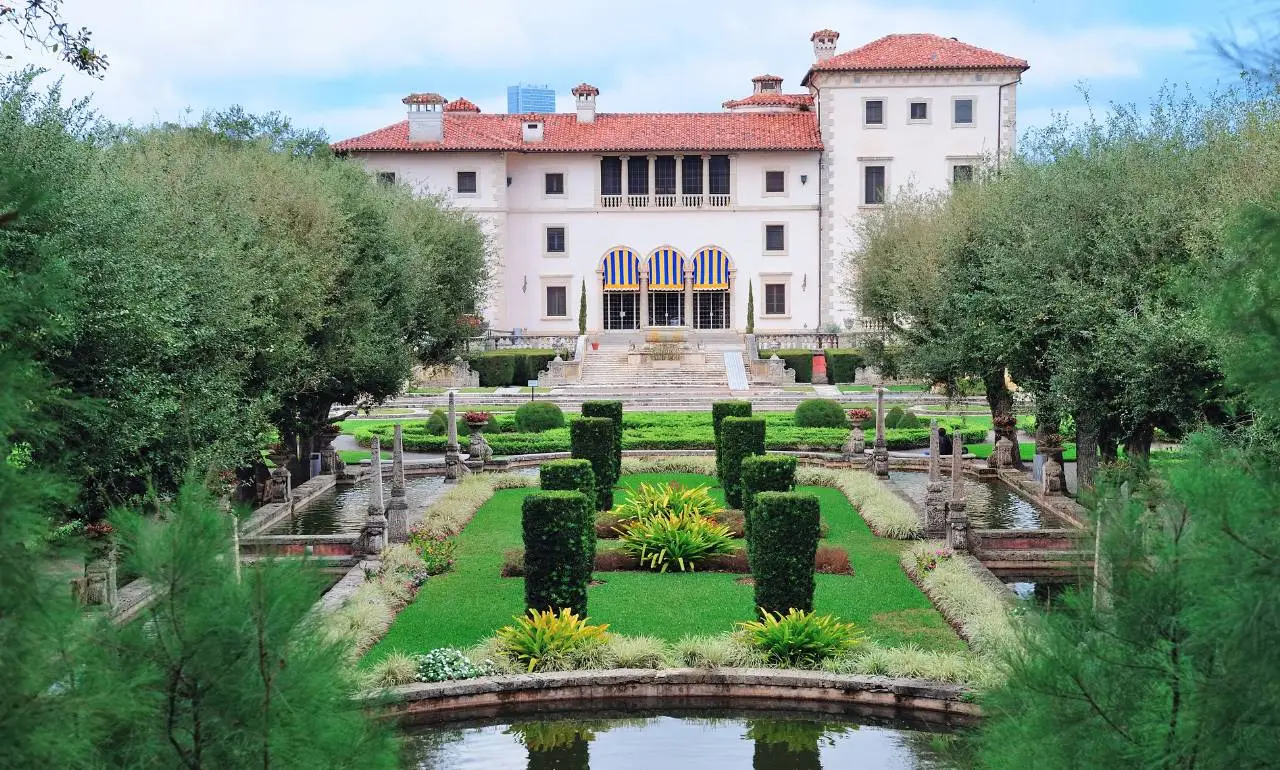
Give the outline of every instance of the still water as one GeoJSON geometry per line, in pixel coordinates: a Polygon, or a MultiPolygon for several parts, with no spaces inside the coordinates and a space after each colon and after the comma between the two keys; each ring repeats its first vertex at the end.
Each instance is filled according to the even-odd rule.
{"type": "MultiPolygon", "coordinates": [[[[989,529],[1053,528],[1062,526],[1061,522],[1048,513],[1041,511],[1025,499],[1001,483],[987,483],[966,477],[965,484],[967,508],[972,528],[989,529]]],[[[928,474],[923,472],[895,472],[890,473],[889,481],[900,489],[918,505],[923,506],[927,492],[928,474]]],[[[943,480],[949,496],[950,483],[949,477],[944,476],[943,480]]]]}
{"type": "MultiPolygon", "coordinates": [[[[366,518],[370,485],[367,479],[352,486],[336,487],[327,491],[300,510],[295,511],[291,516],[273,525],[265,534],[321,535],[360,532],[366,518]]],[[[411,511],[421,511],[443,492],[444,479],[441,475],[406,479],[406,500],[411,511]]],[[[384,502],[390,499],[390,478],[385,478],[384,483],[384,502]]]]}
{"type": "Polygon", "coordinates": [[[955,758],[953,734],[939,731],[938,727],[865,717],[759,712],[632,711],[625,715],[597,711],[590,719],[578,714],[557,716],[537,715],[523,721],[406,728],[413,766],[421,770],[652,770],[656,768],[696,768],[700,770],[806,770],[866,768],[912,770],[957,770],[966,766],[955,758]]]}

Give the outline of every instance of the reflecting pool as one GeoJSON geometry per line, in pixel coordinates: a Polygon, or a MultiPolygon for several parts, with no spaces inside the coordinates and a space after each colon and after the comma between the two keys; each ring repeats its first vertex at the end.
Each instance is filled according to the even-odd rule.
{"type": "MultiPolygon", "coordinates": [[[[262,534],[322,535],[360,532],[366,517],[370,485],[367,479],[351,486],[335,487],[325,492],[302,508],[274,525],[262,534]]],[[[406,479],[406,500],[411,511],[421,511],[443,492],[444,476],[426,476],[406,479]]],[[[390,478],[384,480],[384,501],[390,499],[390,478]]]]}
{"type": "MultiPolygon", "coordinates": [[[[965,477],[965,487],[967,510],[972,528],[985,529],[1055,528],[1063,526],[1062,522],[1051,514],[1040,510],[1024,498],[1000,482],[989,483],[965,477]]],[[[889,482],[896,486],[918,505],[923,507],[927,491],[928,474],[924,472],[904,471],[890,472],[889,482]]],[[[949,496],[950,478],[944,475],[943,480],[949,496]]]]}

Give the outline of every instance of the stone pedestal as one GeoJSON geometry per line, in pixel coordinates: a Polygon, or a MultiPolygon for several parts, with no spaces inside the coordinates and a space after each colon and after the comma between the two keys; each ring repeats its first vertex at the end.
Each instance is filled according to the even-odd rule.
{"type": "Polygon", "coordinates": [[[384,550],[386,543],[387,520],[384,506],[380,438],[374,435],[371,445],[371,465],[370,490],[367,515],[358,549],[364,554],[376,556],[384,550]]]}
{"type": "Polygon", "coordinates": [[[408,521],[404,469],[404,458],[402,425],[397,423],[394,427],[391,492],[390,500],[387,510],[388,529],[387,534],[388,541],[392,543],[402,543],[408,541],[408,521]]]}
{"type": "Polygon", "coordinates": [[[999,470],[1010,469],[1014,467],[1014,462],[1013,457],[1014,447],[1013,442],[1006,437],[1001,437],[996,441],[994,449],[988,461],[988,465],[999,470]]]}
{"type": "Polygon", "coordinates": [[[878,477],[885,478],[889,477],[889,463],[887,445],[885,434],[884,386],[879,386],[876,390],[877,399],[876,434],[873,447],[872,460],[872,471],[878,477]]]}
{"type": "Polygon", "coordinates": [[[449,390],[448,395],[448,407],[447,440],[445,452],[445,472],[446,482],[456,482],[460,477],[462,468],[457,433],[456,398],[455,390],[449,390]]]}
{"type": "Polygon", "coordinates": [[[469,453],[469,465],[476,462],[482,465],[490,460],[493,455],[492,449],[483,436],[483,426],[472,426],[469,442],[468,455],[469,453]]]}
{"type": "Polygon", "coordinates": [[[848,438],[842,449],[843,458],[847,461],[853,462],[857,462],[862,459],[865,454],[865,435],[861,427],[855,425],[851,430],[848,438]]]}
{"type": "Polygon", "coordinates": [[[321,450],[321,474],[325,474],[338,475],[338,461],[339,457],[335,449],[329,447],[321,450]]]}
{"type": "Polygon", "coordinates": [[[963,441],[958,439],[953,442],[952,467],[952,492],[951,499],[947,505],[947,546],[957,553],[969,551],[969,521],[965,496],[965,484],[963,472],[963,441]]]}
{"type": "Polygon", "coordinates": [[[292,501],[291,475],[287,467],[281,464],[272,469],[266,488],[265,503],[288,503],[292,501]]]}
{"type": "Polygon", "coordinates": [[[945,488],[940,475],[940,441],[936,417],[931,422],[929,457],[929,476],[925,501],[925,510],[924,533],[927,538],[938,539],[946,537],[947,529],[947,510],[945,488]]]}
{"type": "Polygon", "coordinates": [[[1048,457],[1043,467],[1041,490],[1042,496],[1061,496],[1067,493],[1065,472],[1063,466],[1058,459],[1059,455],[1055,452],[1051,452],[1048,457]]]}
{"type": "Polygon", "coordinates": [[[86,605],[105,606],[113,610],[118,602],[117,554],[114,548],[102,550],[90,557],[85,566],[83,600],[86,605]]]}

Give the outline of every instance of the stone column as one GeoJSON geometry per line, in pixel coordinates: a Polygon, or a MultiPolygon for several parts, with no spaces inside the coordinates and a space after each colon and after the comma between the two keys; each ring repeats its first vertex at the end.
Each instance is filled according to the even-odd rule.
{"type": "Polygon", "coordinates": [[[448,391],[448,406],[447,439],[445,454],[445,470],[446,482],[457,482],[461,473],[461,460],[457,434],[456,397],[456,391],[452,389],[448,391]]]}
{"type": "Polygon", "coordinates": [[[951,499],[947,506],[947,546],[957,552],[964,552],[969,550],[969,520],[966,500],[962,458],[964,449],[962,440],[956,439],[953,443],[952,466],[952,492],[951,499]]]}
{"type": "Polygon", "coordinates": [[[620,156],[621,164],[622,185],[621,186],[623,197],[623,205],[629,205],[628,196],[631,194],[629,176],[629,156],[624,155],[620,156]]]}
{"type": "Polygon", "coordinates": [[[99,605],[114,609],[118,603],[117,552],[113,545],[101,549],[85,564],[84,589],[84,603],[90,605],[99,605]]]}
{"type": "Polygon", "coordinates": [[[676,170],[676,184],[677,206],[683,206],[683,155],[675,154],[676,170]]]}
{"type": "Polygon", "coordinates": [[[933,418],[930,425],[929,476],[925,501],[925,537],[933,539],[945,538],[947,529],[947,514],[945,488],[940,476],[940,441],[938,433],[938,420],[933,418]]]}
{"type": "Polygon", "coordinates": [[[364,553],[377,556],[384,549],[387,524],[384,508],[380,438],[374,435],[371,444],[371,466],[370,489],[367,516],[363,531],[364,553]]]}
{"type": "Polygon", "coordinates": [[[703,169],[702,170],[702,205],[709,205],[708,197],[710,193],[709,166],[710,154],[705,154],[701,156],[703,169]]]}
{"type": "Polygon", "coordinates": [[[328,447],[321,450],[321,473],[336,475],[338,471],[336,461],[338,456],[336,450],[331,447],[328,447]]]}
{"type": "Polygon", "coordinates": [[[649,274],[647,266],[642,266],[639,276],[640,300],[640,311],[639,328],[642,330],[648,328],[649,324],[648,320],[649,282],[649,274]]]}
{"type": "Polygon", "coordinates": [[[684,291],[685,295],[684,321],[684,325],[692,329],[694,325],[693,313],[694,311],[694,269],[691,267],[685,269],[684,273],[685,285],[684,291]]]}
{"type": "Polygon", "coordinates": [[[884,398],[885,390],[883,386],[878,386],[876,390],[877,400],[876,427],[876,434],[873,447],[872,468],[875,475],[886,479],[889,475],[889,466],[887,444],[885,434],[885,421],[884,398]]]}
{"type": "Polygon", "coordinates": [[[396,423],[394,427],[394,435],[392,467],[391,498],[387,513],[388,521],[387,539],[391,543],[402,543],[408,541],[407,504],[405,486],[402,424],[396,423]]]}
{"type": "Polygon", "coordinates": [[[656,155],[648,155],[648,171],[646,189],[646,193],[649,205],[654,205],[656,193],[656,155]]]}

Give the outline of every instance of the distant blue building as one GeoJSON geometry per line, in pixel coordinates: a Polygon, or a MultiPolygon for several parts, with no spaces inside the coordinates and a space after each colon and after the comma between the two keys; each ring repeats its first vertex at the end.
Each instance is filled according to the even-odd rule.
{"type": "Polygon", "coordinates": [[[523,113],[554,113],[556,108],[555,91],[548,86],[538,85],[519,84],[508,87],[508,102],[507,111],[512,114],[523,113]]]}

